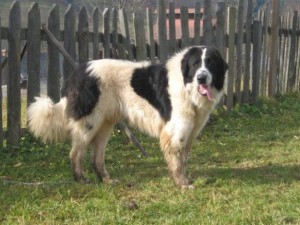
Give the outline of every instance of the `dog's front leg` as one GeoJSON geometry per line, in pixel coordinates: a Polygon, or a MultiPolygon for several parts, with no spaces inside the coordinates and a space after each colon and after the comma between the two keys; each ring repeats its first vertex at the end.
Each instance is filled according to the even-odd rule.
{"type": "Polygon", "coordinates": [[[161,133],[160,138],[160,143],[162,151],[163,151],[164,157],[168,165],[169,172],[177,186],[183,189],[193,189],[194,187],[191,183],[186,177],[185,172],[185,168],[187,153],[184,151],[187,151],[186,140],[189,132],[180,134],[179,136],[166,130],[165,130],[161,133]]]}

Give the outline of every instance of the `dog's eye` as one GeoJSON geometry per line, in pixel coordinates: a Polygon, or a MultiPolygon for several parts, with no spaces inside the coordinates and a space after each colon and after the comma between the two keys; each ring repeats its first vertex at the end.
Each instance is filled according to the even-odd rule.
{"type": "Polygon", "coordinates": [[[199,63],[197,62],[195,62],[194,65],[194,67],[198,67],[199,63]]]}

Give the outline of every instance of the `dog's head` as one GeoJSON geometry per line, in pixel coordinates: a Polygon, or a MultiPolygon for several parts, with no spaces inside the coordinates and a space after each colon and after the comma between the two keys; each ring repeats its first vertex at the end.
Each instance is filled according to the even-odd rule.
{"type": "Polygon", "coordinates": [[[228,68],[228,66],[217,49],[213,47],[198,46],[189,48],[186,53],[185,53],[181,62],[181,68],[185,85],[187,89],[193,92],[192,94],[199,100],[204,97],[211,101],[217,100],[218,94],[222,92],[225,78],[225,74],[228,68]]]}

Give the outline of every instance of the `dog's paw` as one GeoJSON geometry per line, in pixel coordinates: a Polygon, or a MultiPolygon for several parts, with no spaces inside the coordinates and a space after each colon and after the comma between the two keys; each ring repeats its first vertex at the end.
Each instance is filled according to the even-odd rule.
{"type": "Polygon", "coordinates": [[[115,185],[120,183],[120,181],[118,179],[104,178],[102,179],[103,183],[111,185],[115,185]]]}
{"type": "Polygon", "coordinates": [[[194,190],[195,189],[194,185],[190,184],[186,185],[182,185],[181,187],[181,190],[194,190]]]}

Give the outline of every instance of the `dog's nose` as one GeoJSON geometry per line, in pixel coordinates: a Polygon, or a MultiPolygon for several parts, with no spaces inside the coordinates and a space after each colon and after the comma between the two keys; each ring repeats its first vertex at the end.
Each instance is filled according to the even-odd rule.
{"type": "Polygon", "coordinates": [[[197,80],[199,84],[206,84],[207,82],[208,73],[204,71],[202,72],[198,75],[197,76],[197,80]]]}

